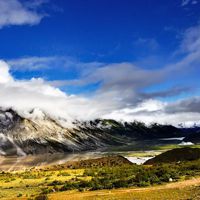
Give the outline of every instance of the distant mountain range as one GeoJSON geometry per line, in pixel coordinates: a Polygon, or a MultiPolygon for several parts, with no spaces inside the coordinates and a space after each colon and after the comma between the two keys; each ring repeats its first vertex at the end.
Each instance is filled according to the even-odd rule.
{"type": "MultiPolygon", "coordinates": [[[[62,119],[56,119],[42,113],[42,117],[36,118],[25,117],[12,109],[4,110],[6,109],[0,109],[0,155],[21,155],[45,153],[64,152],[69,152],[93,150],[110,146],[126,144],[136,140],[146,140],[159,138],[182,137],[189,133],[170,125],[166,125],[152,124],[150,127],[141,122],[121,122],[109,119],[98,119],[91,121],[74,121],[70,127],[63,126],[62,119]]],[[[32,110],[30,114],[34,112],[34,110],[32,110]]]]}

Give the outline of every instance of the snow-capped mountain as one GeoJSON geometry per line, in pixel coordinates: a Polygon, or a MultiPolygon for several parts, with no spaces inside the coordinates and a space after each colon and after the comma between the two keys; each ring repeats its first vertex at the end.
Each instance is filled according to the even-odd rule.
{"type": "Polygon", "coordinates": [[[67,151],[78,151],[96,149],[96,148],[105,146],[105,144],[113,143],[114,141],[109,141],[110,139],[106,133],[102,134],[102,128],[107,128],[106,126],[102,127],[99,124],[93,128],[90,123],[86,123],[74,122],[73,125],[68,128],[63,126],[65,120],[61,119],[53,119],[49,117],[40,111],[32,110],[26,118],[22,117],[23,114],[20,115],[16,112],[10,109],[8,110],[0,110],[0,155],[22,155],[38,153],[46,152],[67,151]]]}
{"type": "Polygon", "coordinates": [[[0,155],[21,155],[45,153],[82,151],[93,150],[99,148],[106,147],[110,145],[122,145],[136,139],[145,139],[163,137],[168,137],[180,135],[180,133],[178,129],[172,126],[168,126],[154,125],[150,128],[145,126],[145,124],[138,122],[126,123],[118,122],[114,120],[99,120],[81,122],[79,121],[74,121],[70,126],[66,119],[58,118],[54,118],[46,114],[39,109],[35,109],[26,112],[18,111],[17,112],[12,109],[0,109],[0,155]]]}

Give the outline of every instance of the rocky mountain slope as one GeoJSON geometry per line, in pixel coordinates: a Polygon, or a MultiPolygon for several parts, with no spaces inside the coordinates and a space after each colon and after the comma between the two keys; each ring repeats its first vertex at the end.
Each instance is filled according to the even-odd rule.
{"type": "MultiPolygon", "coordinates": [[[[22,115],[11,109],[6,110],[0,109],[0,155],[20,155],[44,153],[65,152],[92,150],[109,146],[110,145],[118,145],[125,144],[133,140],[138,140],[168,137],[174,137],[181,136],[181,132],[176,128],[172,126],[167,126],[155,124],[149,127],[142,123],[138,122],[126,123],[118,122],[114,120],[98,120],[82,122],[78,121],[73,122],[72,126],[67,127],[63,125],[63,119],[55,119],[48,116],[40,111],[39,117],[25,117],[22,115]]],[[[29,112],[29,116],[34,116],[35,109],[29,112]]]]}

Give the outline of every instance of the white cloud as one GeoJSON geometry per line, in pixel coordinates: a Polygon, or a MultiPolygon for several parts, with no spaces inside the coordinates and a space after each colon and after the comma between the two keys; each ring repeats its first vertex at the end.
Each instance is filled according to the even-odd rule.
{"type": "Polygon", "coordinates": [[[188,52],[190,53],[194,52],[198,52],[196,51],[200,52],[200,25],[196,26],[195,26],[187,29],[184,34],[184,38],[181,45],[181,49],[182,51],[187,53],[188,52]]]}
{"type": "Polygon", "coordinates": [[[147,48],[151,50],[157,50],[159,48],[159,44],[155,38],[139,38],[133,43],[136,45],[145,48],[143,49],[147,48]]]}
{"type": "Polygon", "coordinates": [[[198,0],[182,0],[182,2],[181,6],[186,6],[191,3],[193,5],[197,4],[198,2],[198,0]]]}
{"type": "MultiPolygon", "coordinates": [[[[200,102],[199,98],[195,99],[191,98],[186,101],[163,102],[157,99],[157,97],[170,97],[189,90],[183,87],[176,87],[168,89],[164,91],[160,91],[145,93],[143,89],[156,85],[164,83],[173,79],[178,85],[178,77],[190,77],[191,69],[198,73],[199,69],[200,60],[199,25],[186,30],[183,40],[180,45],[181,52],[185,55],[178,61],[159,69],[149,70],[143,69],[131,63],[115,63],[111,64],[95,63],[83,63],[64,58],[54,57],[45,57],[41,58],[37,57],[18,59],[8,61],[12,69],[21,71],[45,69],[52,66],[58,62],[60,66],[69,67],[73,66],[73,69],[79,71],[79,78],[71,80],[53,81],[51,84],[43,79],[19,80],[15,80],[9,72],[9,65],[1,60],[0,65],[0,107],[14,108],[22,115],[31,117],[29,111],[34,108],[40,109],[52,116],[56,118],[62,118],[67,119],[69,123],[74,120],[87,120],[101,117],[126,120],[130,121],[135,120],[140,120],[149,123],[153,122],[166,123],[170,123],[176,125],[180,123],[190,124],[194,122],[198,123],[200,119],[200,102]],[[99,82],[100,86],[96,91],[87,96],[77,95],[69,95],[63,92],[54,85],[62,85],[82,87],[99,82]]],[[[38,111],[33,114],[42,116],[41,112],[38,111]]]]}
{"type": "Polygon", "coordinates": [[[5,83],[12,81],[13,81],[13,80],[10,74],[9,73],[9,66],[5,62],[0,60],[0,84],[5,83]]]}
{"type": "MultiPolygon", "coordinates": [[[[42,110],[47,114],[60,121],[65,126],[71,126],[71,122],[75,120],[87,120],[97,118],[111,118],[119,120],[125,120],[129,121],[138,120],[148,123],[156,122],[165,124],[170,123],[176,125],[183,121],[186,124],[193,122],[199,122],[200,114],[194,110],[190,110],[190,106],[188,102],[188,109],[174,112],[169,112],[174,105],[173,103],[165,103],[158,100],[148,99],[141,99],[138,101],[133,98],[138,98],[138,93],[131,93],[129,97],[128,88],[130,91],[130,81],[133,76],[127,77],[127,76],[129,74],[136,73],[136,75],[140,75],[140,79],[145,80],[150,74],[146,71],[140,71],[136,68],[131,68],[131,65],[124,65],[122,76],[113,73],[113,79],[108,81],[107,79],[111,79],[109,74],[113,69],[108,67],[100,68],[99,75],[104,78],[105,84],[102,89],[91,97],[85,97],[74,95],[68,95],[57,88],[50,85],[42,79],[34,79],[23,81],[13,79],[9,72],[9,67],[5,62],[1,61],[0,64],[0,105],[4,108],[13,108],[22,116],[34,119],[38,117],[43,117],[43,114],[39,111],[42,110]],[[36,107],[36,110],[32,113],[29,112],[36,107]],[[122,80],[122,77],[126,77],[127,81],[122,80]],[[125,87],[128,91],[123,91],[125,87]]],[[[136,84],[136,88],[141,86],[137,82],[142,81],[136,78],[133,82],[136,84]]],[[[182,106],[182,102],[177,102],[176,107],[178,110],[178,105],[182,106]]],[[[147,83],[151,83],[151,81],[148,80],[147,83]]],[[[93,78],[97,78],[95,74],[93,78]]]]}
{"type": "MultiPolygon", "coordinates": [[[[0,28],[11,25],[34,25],[40,23],[40,22],[45,15],[37,11],[38,8],[42,5],[43,1],[41,1],[36,4],[33,5],[35,5],[34,8],[29,7],[24,4],[19,0],[0,0],[0,28]]],[[[32,1],[36,3],[38,1],[32,1]]]]}
{"type": "Polygon", "coordinates": [[[15,59],[7,60],[6,62],[10,65],[12,70],[15,71],[36,71],[60,68],[64,69],[68,69],[72,68],[75,70],[81,71],[84,69],[85,71],[90,70],[93,68],[95,68],[103,65],[103,63],[97,62],[83,63],[70,57],[65,56],[54,56],[44,57],[40,57],[34,56],[36,57],[24,57],[15,59]]]}
{"type": "MultiPolygon", "coordinates": [[[[109,106],[104,103],[100,104],[96,100],[74,95],[68,95],[63,92],[59,89],[48,84],[42,79],[34,79],[22,81],[14,80],[9,73],[9,66],[3,60],[0,63],[0,97],[0,106],[3,108],[12,108],[18,112],[21,116],[32,117],[28,112],[35,108],[40,109],[47,114],[52,116],[57,119],[59,118],[63,118],[67,120],[66,125],[70,125],[73,120],[86,120],[95,118],[100,116],[100,112],[104,113],[103,109],[104,105],[107,109],[109,106]]],[[[40,113],[39,111],[35,113],[40,113]]]]}
{"type": "Polygon", "coordinates": [[[59,59],[56,57],[23,57],[25,58],[15,59],[14,59],[7,61],[10,66],[11,66],[14,71],[35,71],[43,69],[47,69],[52,65],[57,64],[54,62],[58,62],[60,60],[58,59],[62,60],[60,57],[59,59]]]}
{"type": "Polygon", "coordinates": [[[133,113],[131,109],[130,109],[128,113],[127,110],[120,110],[114,111],[109,114],[104,116],[106,118],[113,118],[117,120],[130,121],[131,121],[135,120],[144,122],[147,124],[155,123],[166,124],[170,124],[176,126],[177,126],[180,124],[184,124],[184,126],[193,126],[196,122],[196,124],[200,125],[200,113],[190,112],[186,113],[182,113],[166,114],[168,113],[157,111],[159,112],[149,112],[133,113]]]}
{"type": "Polygon", "coordinates": [[[198,1],[197,0],[193,0],[192,3],[194,5],[198,3],[198,1]]]}
{"type": "Polygon", "coordinates": [[[182,0],[182,6],[184,6],[188,5],[191,1],[192,0],[182,0]]]}

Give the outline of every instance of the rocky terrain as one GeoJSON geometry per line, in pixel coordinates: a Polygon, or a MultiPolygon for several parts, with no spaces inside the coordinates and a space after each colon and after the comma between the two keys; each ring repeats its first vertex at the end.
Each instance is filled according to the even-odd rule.
{"type": "Polygon", "coordinates": [[[25,119],[18,115],[15,111],[12,110],[0,111],[0,141],[1,139],[0,148],[0,153],[3,155],[22,155],[47,152],[52,153],[56,151],[62,152],[63,151],[77,151],[93,149],[99,147],[103,147],[105,143],[108,144],[112,141],[114,142],[116,141],[111,139],[106,133],[102,135],[99,128],[92,132],[88,128],[88,127],[81,124],[74,126],[74,128],[68,128],[62,127],[59,123],[52,119],[46,116],[42,119],[25,119]]]}
{"type": "Polygon", "coordinates": [[[149,128],[144,123],[138,122],[134,122],[130,123],[126,122],[118,122],[114,120],[99,119],[92,121],[84,121],[86,122],[74,121],[70,126],[66,126],[67,122],[63,119],[58,119],[51,117],[39,110],[32,110],[25,114],[22,114],[11,109],[0,109],[0,155],[21,155],[45,153],[64,152],[70,152],[92,150],[105,147],[112,145],[119,145],[126,144],[132,141],[168,137],[180,137],[184,134],[178,129],[169,125],[152,124],[149,128]]]}

